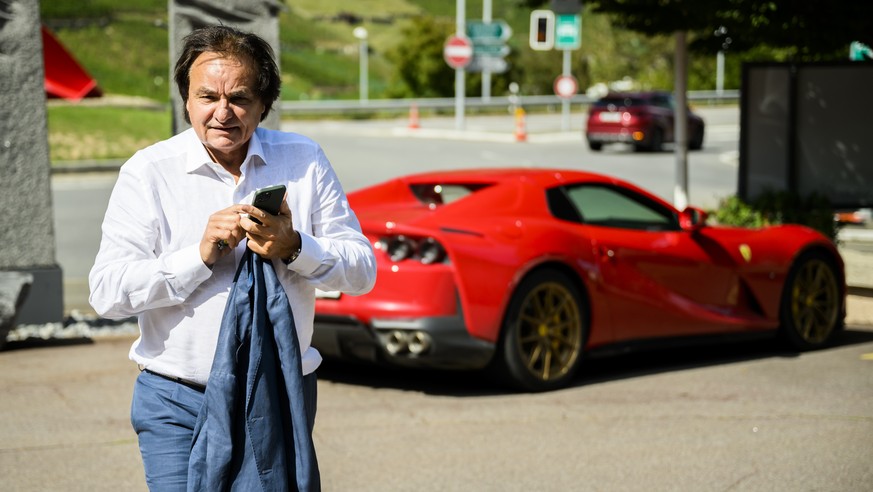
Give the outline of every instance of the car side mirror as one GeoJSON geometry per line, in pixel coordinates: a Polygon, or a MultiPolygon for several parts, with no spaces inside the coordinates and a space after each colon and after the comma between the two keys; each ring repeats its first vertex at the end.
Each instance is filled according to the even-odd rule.
{"type": "Polygon", "coordinates": [[[679,224],[682,230],[690,232],[694,232],[705,226],[708,215],[704,210],[696,207],[688,206],[679,215],[679,224]]]}

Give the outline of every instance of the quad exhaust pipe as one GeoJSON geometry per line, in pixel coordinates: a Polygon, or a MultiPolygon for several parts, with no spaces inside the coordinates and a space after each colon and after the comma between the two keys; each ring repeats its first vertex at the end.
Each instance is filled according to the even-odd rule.
{"type": "Polygon", "coordinates": [[[414,330],[406,330],[394,329],[381,337],[388,353],[393,356],[402,355],[418,356],[426,353],[431,348],[432,342],[430,335],[424,331],[414,330]]]}

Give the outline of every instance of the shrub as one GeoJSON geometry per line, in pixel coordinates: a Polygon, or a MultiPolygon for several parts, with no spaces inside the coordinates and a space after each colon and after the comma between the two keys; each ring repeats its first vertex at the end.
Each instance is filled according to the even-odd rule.
{"type": "Polygon", "coordinates": [[[834,219],[833,208],[827,198],[816,193],[804,197],[794,192],[767,190],[749,204],[737,196],[731,196],[721,201],[718,208],[709,214],[720,224],[753,228],[781,224],[801,224],[817,230],[836,242],[839,226],[834,219]]]}

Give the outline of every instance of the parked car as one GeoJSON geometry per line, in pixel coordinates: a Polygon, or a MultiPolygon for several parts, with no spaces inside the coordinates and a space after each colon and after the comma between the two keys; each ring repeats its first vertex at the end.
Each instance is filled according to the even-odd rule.
{"type": "MultiPolygon", "coordinates": [[[[632,144],[637,151],[660,151],[664,143],[674,142],[674,120],[675,102],[671,93],[660,91],[650,92],[629,92],[611,93],[596,101],[589,110],[585,134],[590,149],[599,152],[604,144],[615,143],[632,144]]],[[[697,150],[702,149],[705,129],[704,120],[688,109],[688,149],[697,150]]]]}
{"type": "Polygon", "coordinates": [[[557,169],[486,169],[432,172],[397,178],[348,194],[349,200],[375,249],[378,272],[374,290],[360,297],[318,291],[313,344],[326,356],[402,366],[453,369],[492,369],[512,386],[533,392],[567,386],[582,361],[589,353],[677,342],[722,340],[724,335],[777,335],[800,351],[825,346],[844,323],[846,290],[843,260],[831,240],[814,230],[793,224],[754,229],[707,226],[705,212],[693,206],[680,211],[656,196],[628,182],[604,175],[557,169]]]}

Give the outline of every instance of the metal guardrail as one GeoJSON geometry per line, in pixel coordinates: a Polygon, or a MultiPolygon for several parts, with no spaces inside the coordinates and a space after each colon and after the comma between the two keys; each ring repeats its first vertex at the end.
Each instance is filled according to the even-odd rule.
{"type": "MultiPolygon", "coordinates": [[[[386,112],[407,112],[414,103],[418,109],[453,110],[455,105],[455,98],[419,98],[415,99],[382,99],[362,101],[358,100],[322,100],[300,101],[282,101],[280,105],[281,111],[286,114],[304,114],[386,112]]],[[[532,96],[520,96],[516,99],[509,97],[492,97],[486,101],[481,98],[465,98],[465,107],[469,109],[501,109],[509,107],[516,103],[526,108],[560,106],[563,100],[554,95],[534,95],[532,96]]],[[[688,101],[704,104],[727,103],[738,101],[741,93],[737,90],[723,91],[688,91],[688,101]]],[[[590,105],[595,99],[580,93],[570,100],[571,104],[590,105]]]]}

